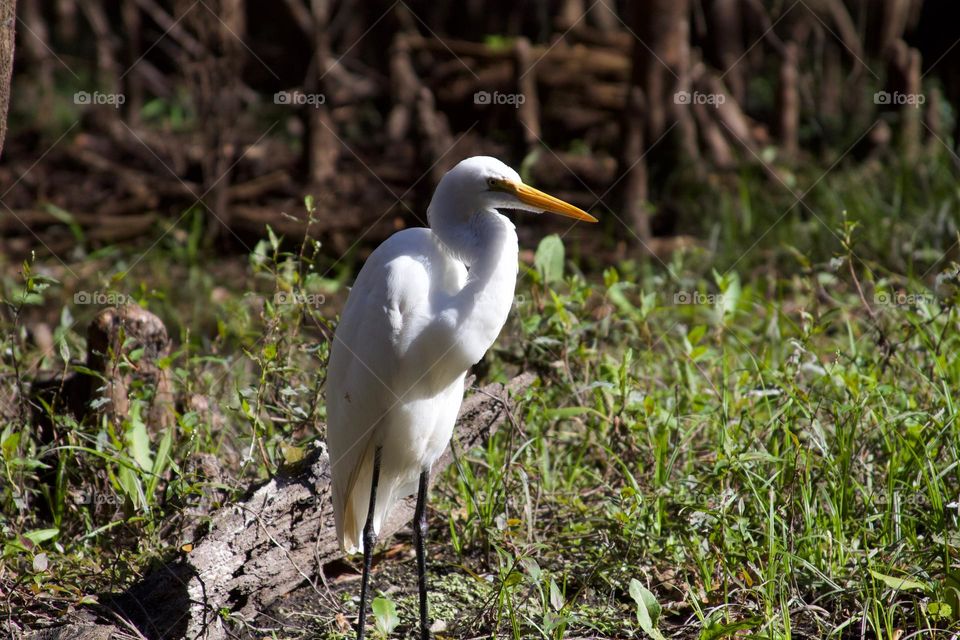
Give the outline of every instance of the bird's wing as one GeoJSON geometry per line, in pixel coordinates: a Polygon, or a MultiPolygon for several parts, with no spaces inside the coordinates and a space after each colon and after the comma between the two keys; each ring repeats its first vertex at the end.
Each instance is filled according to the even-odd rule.
{"type": "MultiPolygon", "coordinates": [[[[393,410],[400,404],[410,384],[403,370],[403,356],[413,334],[430,319],[431,260],[435,246],[427,229],[412,229],[394,235],[369,257],[351,291],[335,334],[327,377],[328,444],[332,470],[334,507],[338,536],[344,548],[349,551],[363,548],[361,534],[368,508],[375,439],[393,410]]],[[[383,500],[376,513],[387,514],[390,505],[383,500]]]]}

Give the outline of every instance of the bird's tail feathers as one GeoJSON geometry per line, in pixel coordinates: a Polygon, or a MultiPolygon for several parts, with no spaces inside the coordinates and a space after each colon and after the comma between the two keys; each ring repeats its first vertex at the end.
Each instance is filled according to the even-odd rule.
{"type": "MultiPolygon", "coordinates": [[[[341,546],[347,553],[363,552],[363,531],[369,509],[370,490],[373,468],[374,448],[372,443],[364,453],[351,478],[344,500],[342,521],[338,523],[338,535],[341,546]]],[[[374,512],[373,527],[375,536],[379,536],[384,521],[390,513],[398,500],[410,493],[411,483],[398,478],[391,478],[381,465],[380,481],[377,490],[377,498],[374,512]]]]}

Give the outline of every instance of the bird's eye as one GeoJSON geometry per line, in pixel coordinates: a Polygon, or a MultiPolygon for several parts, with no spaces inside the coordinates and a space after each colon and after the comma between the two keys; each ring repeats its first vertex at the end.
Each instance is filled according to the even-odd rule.
{"type": "Polygon", "coordinates": [[[487,179],[487,183],[489,187],[493,188],[497,185],[497,181],[496,179],[491,177],[487,179]]]}

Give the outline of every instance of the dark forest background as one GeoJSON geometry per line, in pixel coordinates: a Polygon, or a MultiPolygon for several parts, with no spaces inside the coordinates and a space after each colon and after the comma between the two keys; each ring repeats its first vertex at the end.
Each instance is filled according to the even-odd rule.
{"type": "Polygon", "coordinates": [[[353,237],[373,225],[372,242],[402,225],[415,224],[438,177],[461,157],[481,153],[498,155],[540,186],[607,215],[607,238],[654,251],[673,246],[657,238],[704,233],[717,190],[734,189],[744,170],[759,171],[774,189],[795,187],[793,169],[884,157],[911,162],[930,149],[953,154],[960,97],[960,9],[954,2],[913,0],[731,0],[380,2],[199,0],[178,2],[149,0],[25,1],[17,2],[16,45],[8,130],[0,173],[4,190],[0,220],[6,250],[20,256],[34,248],[36,232],[53,253],[65,250],[76,240],[69,224],[77,225],[94,244],[149,238],[160,220],[199,216],[206,242],[238,249],[262,235],[265,223],[293,236],[304,233],[297,205],[305,192],[316,195],[321,214],[311,230],[339,253],[351,246],[353,237]],[[522,103],[477,104],[477,92],[523,96],[522,103]],[[323,97],[283,104],[277,93],[323,97]]]}

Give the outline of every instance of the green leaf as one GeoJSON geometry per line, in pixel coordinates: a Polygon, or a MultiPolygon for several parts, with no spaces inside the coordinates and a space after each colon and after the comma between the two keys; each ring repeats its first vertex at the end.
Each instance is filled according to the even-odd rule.
{"type": "Polygon", "coordinates": [[[912,579],[892,576],[880,573],[874,570],[870,570],[871,575],[876,579],[881,581],[889,588],[900,591],[921,590],[925,591],[929,588],[926,584],[912,579]]]}
{"type": "Polygon", "coordinates": [[[168,430],[164,434],[158,446],[157,454],[152,467],[152,472],[155,476],[159,476],[165,470],[172,444],[172,431],[168,430]]]}
{"type": "Polygon", "coordinates": [[[743,620],[726,624],[716,622],[712,622],[703,628],[697,640],[715,640],[733,635],[739,631],[749,630],[756,627],[759,623],[758,619],[754,618],[743,620]]]}
{"type": "Polygon", "coordinates": [[[64,363],[69,363],[70,359],[70,351],[69,346],[65,338],[61,336],[58,341],[58,348],[59,354],[61,358],[64,363]]]}
{"type": "Polygon", "coordinates": [[[117,472],[117,481],[119,488],[123,495],[129,499],[135,509],[146,508],[147,504],[145,495],[139,475],[128,466],[122,465],[117,472]]]}
{"type": "Polygon", "coordinates": [[[617,282],[608,288],[608,296],[612,303],[622,312],[631,315],[638,313],[635,307],[630,301],[625,294],[624,289],[631,285],[629,283],[617,282]]]}
{"type": "Polygon", "coordinates": [[[549,594],[551,606],[557,611],[559,611],[564,607],[565,599],[558,585],[555,580],[551,577],[549,587],[549,594]]]}
{"type": "Polygon", "coordinates": [[[399,619],[397,615],[396,606],[392,600],[382,597],[376,597],[372,603],[372,610],[375,617],[375,624],[378,631],[384,635],[391,633],[399,623],[399,619]]]}
{"type": "Polygon", "coordinates": [[[960,571],[948,571],[942,584],[942,586],[945,596],[944,601],[947,606],[951,607],[954,619],[960,619],[960,571]]]}
{"type": "Polygon", "coordinates": [[[141,405],[138,401],[132,404],[127,435],[128,449],[131,456],[143,470],[150,470],[153,466],[151,455],[150,441],[145,422],[141,416],[141,405]]]}
{"type": "Polygon", "coordinates": [[[689,332],[687,337],[691,345],[695,345],[698,344],[705,334],[707,329],[706,325],[697,325],[689,332]]]}
{"type": "Polygon", "coordinates": [[[55,528],[49,528],[47,529],[43,529],[31,531],[22,535],[24,537],[34,544],[38,544],[51,539],[59,535],[59,529],[55,528]]]}
{"type": "Polygon", "coordinates": [[[511,571],[506,577],[503,582],[504,587],[514,587],[522,582],[523,578],[522,574],[518,571],[511,571]]]}
{"type": "Polygon", "coordinates": [[[723,324],[729,317],[734,315],[739,304],[742,292],[739,276],[736,272],[733,272],[721,275],[714,271],[714,277],[722,296],[717,301],[717,310],[719,314],[719,319],[723,324]]]}
{"type": "Polygon", "coordinates": [[[270,244],[274,252],[278,251],[279,247],[279,240],[272,228],[268,223],[266,227],[268,234],[270,244]]]}
{"type": "Polygon", "coordinates": [[[930,602],[925,605],[927,613],[932,617],[935,618],[947,620],[951,619],[953,615],[953,609],[950,604],[943,602],[930,602]]]}
{"type": "Polygon", "coordinates": [[[9,426],[8,426],[0,437],[0,448],[5,458],[9,459],[13,458],[21,438],[20,433],[12,431],[9,426]]]}
{"type": "Polygon", "coordinates": [[[542,239],[539,244],[535,255],[534,264],[542,279],[545,284],[551,284],[562,280],[565,256],[563,243],[559,235],[553,234],[542,239]]]}
{"type": "Polygon", "coordinates": [[[83,227],[79,224],[74,216],[69,212],[51,203],[46,203],[42,206],[48,213],[62,223],[68,226],[71,233],[78,242],[83,245],[84,239],[83,227]]]}
{"type": "Polygon", "coordinates": [[[646,634],[655,640],[665,640],[664,636],[660,632],[657,627],[658,620],[661,612],[661,608],[654,595],[647,589],[637,579],[631,579],[629,589],[630,594],[637,604],[637,619],[640,626],[646,634]]]}
{"type": "Polygon", "coordinates": [[[528,557],[523,557],[520,562],[526,572],[533,582],[535,583],[539,582],[542,572],[540,566],[534,558],[528,557]]]}
{"type": "Polygon", "coordinates": [[[263,351],[263,355],[265,360],[270,361],[274,360],[277,355],[277,347],[275,343],[269,343],[264,346],[263,351]]]}

